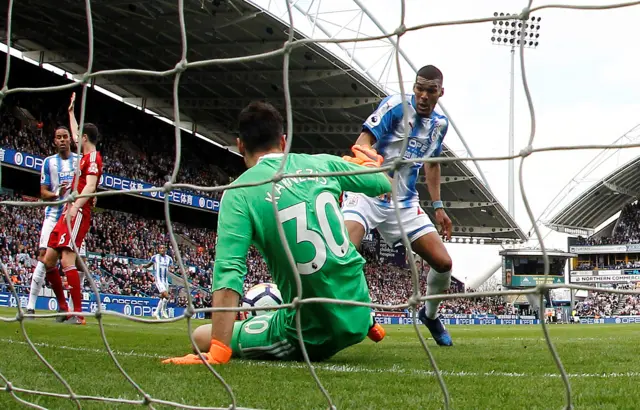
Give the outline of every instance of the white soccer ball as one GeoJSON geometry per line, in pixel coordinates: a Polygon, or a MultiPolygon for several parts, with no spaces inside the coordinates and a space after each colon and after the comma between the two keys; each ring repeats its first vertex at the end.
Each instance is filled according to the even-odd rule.
{"type": "MultiPolygon", "coordinates": [[[[257,307],[261,308],[274,307],[282,304],[282,297],[280,292],[276,285],[271,283],[263,283],[254,286],[247,291],[242,299],[242,304],[241,306],[246,308],[257,307]]],[[[270,311],[268,310],[256,310],[252,311],[247,311],[249,317],[259,316],[270,311]]]]}

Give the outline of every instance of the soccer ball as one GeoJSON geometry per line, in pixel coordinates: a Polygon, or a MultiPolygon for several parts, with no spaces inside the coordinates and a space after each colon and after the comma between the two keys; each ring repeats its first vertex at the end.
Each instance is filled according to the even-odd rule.
{"type": "MultiPolygon", "coordinates": [[[[282,304],[282,299],[280,291],[275,284],[267,283],[263,283],[254,286],[246,292],[242,300],[242,307],[273,307],[282,304]]],[[[250,317],[259,316],[269,312],[268,310],[256,310],[254,311],[248,311],[246,316],[250,317]]]]}

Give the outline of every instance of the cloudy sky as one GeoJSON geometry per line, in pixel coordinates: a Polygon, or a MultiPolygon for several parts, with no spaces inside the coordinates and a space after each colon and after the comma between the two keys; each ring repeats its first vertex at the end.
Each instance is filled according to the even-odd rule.
{"type": "MultiPolygon", "coordinates": [[[[640,36],[640,6],[615,10],[589,11],[547,9],[531,15],[542,17],[538,49],[525,49],[525,66],[536,114],[536,133],[534,147],[612,143],[640,123],[640,78],[637,40],[640,36]]],[[[508,47],[491,45],[492,22],[472,25],[431,28],[405,34],[401,40],[401,47],[417,67],[433,63],[444,72],[445,95],[441,101],[457,124],[475,156],[507,155],[508,151],[509,85],[510,55],[508,47]]],[[[599,151],[581,151],[534,154],[525,161],[524,184],[536,218],[582,168],[590,164],[599,151]]],[[[461,0],[450,2],[424,0],[407,0],[406,25],[492,16],[494,12],[518,13],[528,2],[515,0],[491,1],[461,0]]],[[[497,261],[499,248],[488,246],[448,245],[454,259],[454,274],[464,280],[481,274],[497,261]]],[[[360,20],[357,14],[358,7],[350,0],[323,0],[320,4],[320,24],[333,35],[345,24],[338,37],[355,37],[360,20]]],[[[520,61],[517,56],[515,76],[515,152],[527,145],[531,123],[521,79],[520,61]]],[[[398,77],[394,66],[388,77],[383,69],[386,61],[383,43],[356,46],[356,58],[375,73],[382,73],[381,82],[396,90],[398,77]]],[[[365,0],[366,6],[389,32],[400,23],[400,0],[365,0]]],[[[507,162],[482,162],[481,166],[494,193],[507,208],[507,162]]],[[[640,154],[638,149],[628,149],[615,154],[572,192],[571,199],[617,167],[640,154]]],[[[531,226],[519,189],[516,185],[516,220],[525,232],[531,226]]],[[[547,246],[566,249],[566,237],[553,232],[545,238],[547,246]]],[[[452,129],[444,142],[461,155],[465,155],[458,135],[452,129]]],[[[284,2],[255,1],[283,17],[284,2]]],[[[368,35],[377,35],[381,32],[365,16],[360,29],[368,35]]],[[[293,23],[307,34],[313,27],[297,12],[293,23]]],[[[576,5],[594,5],[607,3],[588,0],[568,0],[561,3],[576,5]]],[[[311,5],[314,11],[319,1],[301,0],[295,4],[305,10],[311,5]]],[[[323,37],[321,31],[316,27],[313,37],[323,37]]],[[[640,129],[630,135],[640,140],[640,129]]],[[[411,79],[412,72],[406,68],[403,72],[411,79]]],[[[534,0],[534,7],[548,3],[534,0]]]]}

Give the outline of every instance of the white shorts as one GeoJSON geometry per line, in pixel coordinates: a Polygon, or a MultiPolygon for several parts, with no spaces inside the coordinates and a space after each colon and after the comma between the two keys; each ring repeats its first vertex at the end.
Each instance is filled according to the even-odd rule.
{"type": "MultiPolygon", "coordinates": [[[[365,229],[365,234],[376,228],[387,244],[393,247],[398,246],[402,244],[402,238],[399,224],[393,207],[386,207],[379,205],[375,199],[357,193],[345,192],[344,195],[342,209],[345,221],[354,221],[360,223],[365,229]]],[[[400,209],[401,223],[411,243],[423,236],[432,232],[437,232],[436,228],[428,216],[418,204],[412,207],[400,209]]]]}
{"type": "MultiPolygon", "coordinates": [[[[57,223],[57,222],[50,219],[46,219],[43,221],[41,233],[39,241],[39,249],[46,249],[48,246],[49,238],[51,234],[57,223]]],[[[86,243],[84,240],[79,250],[79,256],[83,257],[87,257],[86,248],[86,243]]]]}
{"type": "Polygon", "coordinates": [[[168,292],[169,285],[168,282],[155,280],[155,284],[159,293],[168,292]]]}

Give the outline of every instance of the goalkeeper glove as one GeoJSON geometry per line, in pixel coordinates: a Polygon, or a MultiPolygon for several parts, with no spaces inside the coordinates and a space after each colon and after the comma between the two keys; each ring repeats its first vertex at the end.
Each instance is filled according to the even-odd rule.
{"type": "Polygon", "coordinates": [[[360,165],[370,167],[380,167],[384,160],[382,156],[378,154],[376,150],[369,146],[363,145],[354,145],[351,149],[354,154],[354,157],[347,156],[343,156],[343,160],[360,165]]]}
{"type": "MultiPolygon", "coordinates": [[[[213,338],[211,341],[209,352],[202,354],[206,362],[210,364],[226,364],[230,359],[232,355],[232,349],[223,343],[213,338]]],[[[161,362],[164,364],[190,365],[195,364],[202,364],[203,362],[199,356],[194,354],[188,354],[188,355],[166,359],[161,362]]]]}

